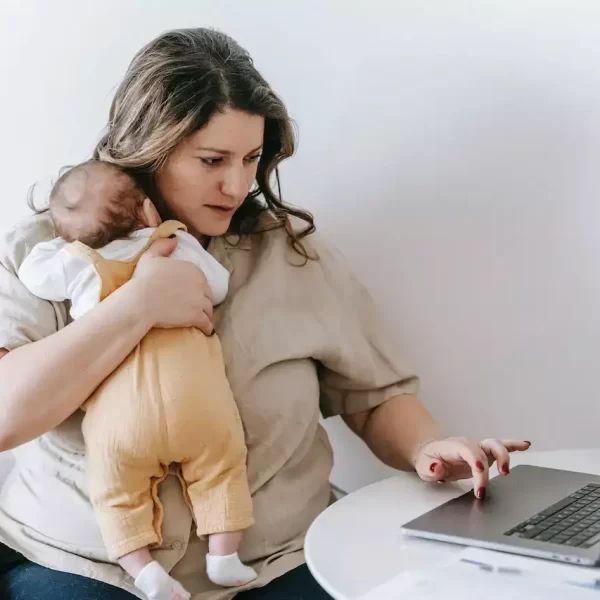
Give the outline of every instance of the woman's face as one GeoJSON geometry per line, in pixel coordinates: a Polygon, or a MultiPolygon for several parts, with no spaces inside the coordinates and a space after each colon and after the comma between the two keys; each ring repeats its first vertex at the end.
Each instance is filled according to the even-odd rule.
{"type": "Polygon", "coordinates": [[[179,143],[157,175],[156,182],[160,194],[173,216],[184,223],[192,234],[198,237],[222,235],[227,232],[233,215],[247,196],[255,178],[263,142],[264,118],[228,108],[225,112],[214,115],[206,126],[179,143]]]}

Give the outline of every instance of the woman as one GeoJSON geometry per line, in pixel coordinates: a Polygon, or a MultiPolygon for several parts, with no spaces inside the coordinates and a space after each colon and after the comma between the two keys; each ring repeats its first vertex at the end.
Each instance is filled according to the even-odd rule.
{"type": "MultiPolygon", "coordinates": [[[[174,248],[172,239],[155,245],[139,264],[135,277],[85,317],[66,327],[66,307],[44,302],[28,294],[14,274],[33,244],[55,235],[47,214],[34,217],[9,234],[0,257],[0,415],[0,449],[16,449],[17,468],[0,501],[0,540],[4,543],[0,587],[9,598],[89,599],[127,599],[138,594],[119,567],[108,563],[86,495],[80,405],[125,358],[151,328],[194,325],[209,334],[216,328],[222,341],[228,374],[245,427],[249,453],[248,470],[257,524],[246,532],[241,557],[260,573],[253,590],[237,590],[239,599],[326,598],[303,565],[303,537],[312,520],[330,503],[331,449],[318,417],[339,414],[383,462],[399,469],[414,469],[427,482],[474,477],[475,494],[483,499],[490,463],[497,459],[501,473],[509,473],[509,452],[528,449],[530,443],[489,440],[479,444],[463,438],[445,438],[417,398],[417,382],[388,343],[369,298],[338,256],[314,236],[312,216],[283,203],[271,186],[278,164],[293,153],[294,141],[287,110],[254,67],[249,55],[226,35],[203,29],[167,32],[142,49],[134,59],[113,101],[107,131],[95,150],[95,157],[124,167],[137,177],[165,217],[180,219],[232,273],[229,297],[214,315],[204,276],[192,265],[166,258],[174,248]]],[[[164,542],[154,555],[197,599],[218,600],[233,597],[234,592],[213,587],[204,574],[205,541],[191,535],[193,524],[175,477],[169,477],[160,490],[165,511],[164,542]]]]}

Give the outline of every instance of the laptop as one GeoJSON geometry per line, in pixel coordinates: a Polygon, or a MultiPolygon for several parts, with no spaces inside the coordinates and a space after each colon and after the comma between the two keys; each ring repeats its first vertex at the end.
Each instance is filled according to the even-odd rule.
{"type": "Polygon", "coordinates": [[[403,532],[408,535],[434,540],[484,548],[587,566],[597,566],[600,562],[600,476],[524,465],[513,468],[509,477],[497,477],[490,480],[485,499],[477,500],[470,491],[404,525],[403,532]]]}

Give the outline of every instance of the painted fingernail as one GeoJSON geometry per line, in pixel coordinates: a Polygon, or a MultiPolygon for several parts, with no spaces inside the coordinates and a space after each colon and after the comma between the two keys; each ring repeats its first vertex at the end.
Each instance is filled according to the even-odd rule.
{"type": "Polygon", "coordinates": [[[480,500],[484,499],[486,491],[485,488],[482,487],[477,490],[477,498],[482,499],[480,500]]]}
{"type": "Polygon", "coordinates": [[[482,462],[481,461],[477,461],[476,463],[476,467],[479,472],[483,472],[484,470],[484,466],[482,462]]]}
{"type": "Polygon", "coordinates": [[[212,333],[211,331],[210,337],[214,336],[216,333],[216,331],[213,327],[212,333]]]}
{"type": "Polygon", "coordinates": [[[531,446],[531,442],[526,440],[525,439],[525,443],[529,445],[530,446],[531,446]]]}
{"type": "Polygon", "coordinates": [[[510,471],[508,464],[504,464],[501,468],[501,472],[505,475],[508,475],[510,471]]]}
{"type": "Polygon", "coordinates": [[[433,474],[434,473],[438,465],[438,463],[436,462],[430,464],[430,470],[433,474]]]}

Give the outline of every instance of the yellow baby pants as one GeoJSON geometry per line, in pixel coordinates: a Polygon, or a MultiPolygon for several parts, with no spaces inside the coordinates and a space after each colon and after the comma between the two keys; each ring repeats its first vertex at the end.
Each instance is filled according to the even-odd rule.
{"type": "MultiPolygon", "coordinates": [[[[178,472],[197,525],[198,535],[243,530],[253,524],[252,505],[246,474],[246,449],[242,423],[226,376],[220,343],[217,336],[208,337],[194,327],[173,329],[152,329],[126,359],[98,388],[82,408],[86,411],[83,423],[90,496],[104,541],[111,559],[115,559],[143,547],[161,543],[162,508],[157,495],[158,484],[165,478],[171,463],[179,463],[178,472]]],[[[102,284],[101,301],[129,279],[143,251],[130,262],[109,261],[93,250],[76,242],[69,246],[69,251],[91,262],[101,277],[102,284]]],[[[167,237],[185,226],[170,220],[157,228],[149,244],[156,239],[167,237]]]]}

